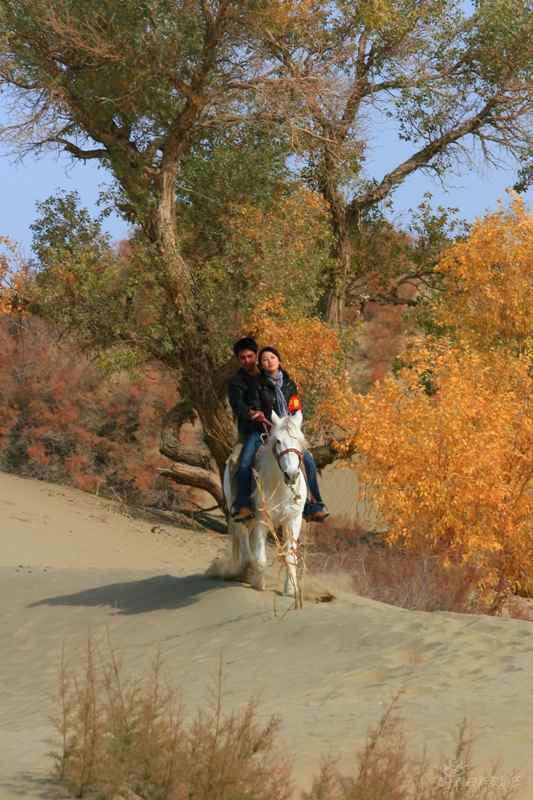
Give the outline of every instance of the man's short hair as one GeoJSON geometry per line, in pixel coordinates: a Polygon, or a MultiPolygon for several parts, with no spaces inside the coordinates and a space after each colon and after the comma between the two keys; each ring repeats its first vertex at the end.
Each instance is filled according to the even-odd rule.
{"type": "Polygon", "coordinates": [[[237,358],[242,351],[246,350],[250,350],[257,354],[258,350],[258,346],[254,338],[248,337],[243,337],[236,342],[233,346],[233,352],[237,358]]]}

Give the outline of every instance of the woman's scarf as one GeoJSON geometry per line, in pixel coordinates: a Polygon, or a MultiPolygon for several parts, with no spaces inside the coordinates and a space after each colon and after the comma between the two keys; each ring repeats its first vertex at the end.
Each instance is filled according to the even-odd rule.
{"type": "Polygon", "coordinates": [[[273,375],[269,375],[267,379],[274,386],[276,402],[278,416],[283,417],[288,415],[288,409],[286,400],[282,390],[283,380],[284,376],[281,370],[276,371],[273,375]]]}

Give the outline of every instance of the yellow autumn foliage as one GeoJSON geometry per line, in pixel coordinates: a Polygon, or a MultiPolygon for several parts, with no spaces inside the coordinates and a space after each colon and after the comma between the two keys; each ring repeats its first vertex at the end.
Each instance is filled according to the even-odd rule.
{"type": "Polygon", "coordinates": [[[451,561],[475,563],[483,572],[481,587],[498,603],[507,591],[533,592],[533,422],[531,388],[531,284],[533,273],[533,221],[521,202],[513,201],[510,209],[501,209],[476,223],[468,239],[451,247],[439,265],[450,291],[435,308],[436,318],[452,332],[449,337],[422,340],[405,355],[406,365],[397,377],[390,375],[374,386],[370,394],[333,397],[319,411],[330,416],[346,433],[338,448],[344,456],[353,456],[352,464],[374,496],[380,511],[389,524],[388,539],[409,548],[431,550],[445,565],[451,561]]]}
{"type": "MultiPolygon", "coordinates": [[[[282,365],[296,381],[303,404],[304,415],[308,421],[315,422],[308,427],[309,432],[318,432],[319,417],[311,420],[317,404],[324,401],[328,396],[339,395],[347,389],[348,381],[342,358],[342,349],[338,331],[316,317],[303,317],[299,313],[287,311],[281,294],[274,294],[257,305],[244,327],[244,332],[252,332],[256,337],[260,347],[273,344],[282,354],[282,365]]],[[[319,421],[323,421],[322,414],[319,421]]]]}
{"type": "Polygon", "coordinates": [[[440,325],[459,329],[460,338],[481,350],[496,346],[516,352],[525,352],[530,349],[533,335],[533,216],[529,214],[523,200],[515,196],[508,209],[503,207],[475,223],[467,240],[457,243],[448,250],[439,264],[438,271],[444,276],[447,301],[437,306],[435,315],[440,325]]]}
{"type": "Polygon", "coordinates": [[[434,374],[438,377],[438,392],[434,397],[427,394],[415,373],[403,377],[401,381],[388,377],[366,397],[358,396],[352,406],[349,424],[354,433],[340,447],[342,453],[359,453],[357,468],[364,482],[372,487],[380,508],[390,523],[389,539],[411,548],[429,549],[447,559],[474,560],[486,570],[487,586],[496,587],[502,577],[525,588],[533,572],[533,496],[530,483],[533,476],[533,425],[528,364],[524,357],[511,360],[499,352],[490,357],[471,351],[450,349],[432,357],[434,374]]]}
{"type": "Polygon", "coordinates": [[[27,283],[28,277],[28,268],[21,260],[17,252],[16,246],[11,240],[4,236],[0,236],[0,314],[11,314],[15,311],[20,314],[23,310],[20,304],[19,299],[27,283]]]}

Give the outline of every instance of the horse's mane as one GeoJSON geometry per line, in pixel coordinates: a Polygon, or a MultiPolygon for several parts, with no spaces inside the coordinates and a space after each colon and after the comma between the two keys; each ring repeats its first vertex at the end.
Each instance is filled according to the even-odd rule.
{"type": "Polygon", "coordinates": [[[307,447],[305,436],[294,420],[291,415],[288,415],[282,419],[282,427],[284,427],[289,435],[297,440],[301,444],[303,448],[307,447]]]}
{"type": "Polygon", "coordinates": [[[307,446],[306,438],[302,430],[297,426],[295,422],[293,422],[289,417],[289,421],[287,424],[287,428],[289,435],[290,435],[297,439],[301,442],[303,446],[307,446]]]}

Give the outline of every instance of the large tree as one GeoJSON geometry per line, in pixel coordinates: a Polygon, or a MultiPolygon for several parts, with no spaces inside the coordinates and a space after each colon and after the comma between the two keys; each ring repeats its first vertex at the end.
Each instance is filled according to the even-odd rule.
{"type": "Polygon", "coordinates": [[[196,299],[195,274],[184,258],[176,208],[178,178],[194,147],[215,129],[222,129],[243,110],[247,95],[236,86],[255,77],[255,58],[246,43],[247,19],[257,3],[231,0],[116,0],[112,3],[34,0],[2,0],[0,7],[0,80],[4,95],[12,102],[14,122],[11,130],[24,151],[56,146],[79,160],[97,160],[111,171],[118,184],[117,204],[121,212],[138,228],[159,294],[162,315],[167,321],[167,336],[166,359],[180,369],[181,395],[200,416],[209,449],[220,467],[227,452],[233,433],[224,403],[223,376],[216,367],[209,344],[209,323],[196,299]]]}
{"type": "MultiPolygon", "coordinates": [[[[506,152],[520,161],[531,154],[531,121],[533,38],[533,20],[527,0],[387,0],[335,0],[296,0],[291,3],[279,3],[278,15],[262,22],[257,31],[258,40],[272,69],[259,83],[264,112],[287,128],[302,159],[303,173],[328,202],[334,241],[334,263],[327,301],[329,321],[342,322],[346,285],[353,270],[364,267],[354,262],[353,239],[367,209],[387,198],[400,183],[417,170],[428,170],[441,178],[462,159],[462,169],[469,168],[475,144],[484,158],[494,163],[506,152]],[[411,152],[384,175],[365,172],[366,157],[393,119],[400,139],[411,144],[411,152]]],[[[393,286],[389,300],[398,300],[393,286]]]]}
{"type": "Polygon", "coordinates": [[[165,326],[164,358],[180,372],[180,385],[185,404],[176,411],[177,424],[194,409],[201,420],[209,449],[220,468],[233,435],[224,400],[224,370],[219,369],[194,261],[188,258],[183,235],[183,215],[178,212],[180,183],[191,159],[216,133],[238,148],[243,127],[266,126],[304,158],[306,178],[324,194],[331,218],[336,266],[332,271],[329,290],[329,317],[340,320],[346,272],[352,269],[351,233],[364,209],[382,200],[415,169],[443,169],[454,150],[473,134],[486,150],[495,143],[518,155],[528,142],[522,123],[530,103],[528,18],[523,0],[483,0],[468,17],[454,0],[370,0],[364,3],[297,0],[95,0],[0,0],[0,89],[12,107],[12,126],[7,129],[23,152],[55,146],[79,160],[96,160],[110,170],[117,183],[116,206],[136,227],[165,326]],[[379,181],[364,182],[362,170],[367,142],[360,123],[368,106],[397,115],[402,137],[420,144],[410,157],[379,181]]]}

